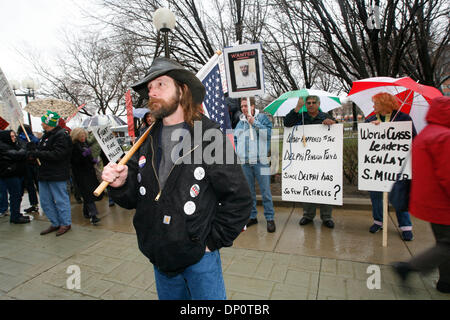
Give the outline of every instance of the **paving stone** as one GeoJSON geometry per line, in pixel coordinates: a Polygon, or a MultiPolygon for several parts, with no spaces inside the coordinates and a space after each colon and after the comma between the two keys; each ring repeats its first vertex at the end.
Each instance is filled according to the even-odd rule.
{"type": "Polygon", "coordinates": [[[270,297],[271,300],[306,300],[308,297],[309,292],[309,288],[300,286],[297,286],[285,283],[276,283],[274,287],[273,291],[270,297]]]}
{"type": "Polygon", "coordinates": [[[255,295],[260,296],[263,298],[269,298],[271,292],[275,282],[265,280],[248,278],[249,277],[243,277],[225,274],[224,279],[226,288],[233,291],[242,293],[255,295]]]}
{"type": "Polygon", "coordinates": [[[123,284],[128,284],[137,278],[139,274],[143,273],[147,268],[147,266],[142,264],[126,261],[121,264],[112,271],[102,277],[102,279],[123,284]]]}
{"type": "Polygon", "coordinates": [[[120,284],[115,284],[105,292],[101,297],[102,299],[109,300],[126,300],[131,299],[132,296],[136,293],[138,289],[124,285],[120,284]]]}
{"type": "Polygon", "coordinates": [[[139,289],[129,298],[132,300],[158,300],[158,298],[156,294],[147,290],[143,290],[139,289]]]}

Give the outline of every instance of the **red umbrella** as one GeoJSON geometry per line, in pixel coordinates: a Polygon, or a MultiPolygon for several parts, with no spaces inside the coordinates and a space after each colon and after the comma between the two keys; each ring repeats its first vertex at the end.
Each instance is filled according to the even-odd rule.
{"type": "Polygon", "coordinates": [[[420,84],[408,77],[399,78],[381,77],[375,77],[354,81],[351,89],[347,97],[356,104],[363,112],[366,117],[371,116],[374,112],[372,98],[376,93],[385,92],[392,94],[398,99],[399,105],[399,111],[409,114],[414,122],[417,132],[420,132],[426,125],[425,117],[428,110],[429,104],[433,98],[443,95],[437,88],[420,84]]]}

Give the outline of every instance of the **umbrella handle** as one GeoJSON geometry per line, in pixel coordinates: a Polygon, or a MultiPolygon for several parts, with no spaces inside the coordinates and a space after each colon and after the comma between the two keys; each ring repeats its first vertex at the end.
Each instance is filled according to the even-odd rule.
{"type": "MultiPolygon", "coordinates": [[[[120,161],[119,164],[124,165],[128,162],[128,161],[139,148],[146,139],[150,131],[154,124],[154,122],[144,133],[120,161]]],[[[93,193],[96,197],[100,196],[103,192],[108,186],[109,182],[105,181],[101,181],[103,182],[95,189],[93,193]]]]}
{"type": "MultiPolygon", "coordinates": [[[[29,143],[30,141],[31,143],[31,141],[26,131],[22,122],[20,120],[19,122],[24,133],[29,143]]],[[[39,166],[41,166],[41,163],[39,159],[37,157],[36,160],[39,166]]]]}

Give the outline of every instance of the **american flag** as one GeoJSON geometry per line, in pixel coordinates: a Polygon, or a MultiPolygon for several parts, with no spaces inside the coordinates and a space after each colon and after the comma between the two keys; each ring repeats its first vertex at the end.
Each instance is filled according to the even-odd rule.
{"type": "Polygon", "coordinates": [[[206,89],[206,95],[203,103],[203,107],[205,111],[205,115],[219,124],[223,132],[225,133],[227,129],[231,129],[231,124],[228,107],[225,102],[225,100],[219,66],[219,57],[216,53],[197,74],[197,76],[202,82],[206,89]]]}

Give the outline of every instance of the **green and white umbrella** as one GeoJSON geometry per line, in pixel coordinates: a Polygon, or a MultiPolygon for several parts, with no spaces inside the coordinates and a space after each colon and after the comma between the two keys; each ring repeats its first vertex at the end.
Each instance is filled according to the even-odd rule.
{"type": "MultiPolygon", "coordinates": [[[[291,110],[295,108],[300,97],[301,97],[305,100],[308,95],[314,95],[320,97],[320,110],[323,112],[327,112],[341,106],[341,102],[339,97],[328,92],[322,90],[308,89],[300,89],[302,90],[290,91],[285,93],[275,100],[264,109],[264,111],[269,113],[274,116],[278,116],[282,117],[289,113],[291,110]]],[[[304,105],[300,112],[306,111],[306,107],[304,105]]]]}

